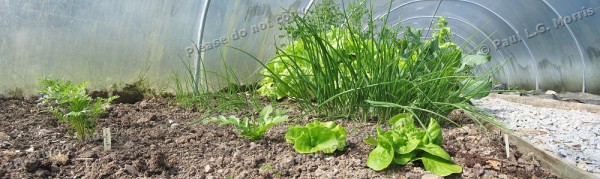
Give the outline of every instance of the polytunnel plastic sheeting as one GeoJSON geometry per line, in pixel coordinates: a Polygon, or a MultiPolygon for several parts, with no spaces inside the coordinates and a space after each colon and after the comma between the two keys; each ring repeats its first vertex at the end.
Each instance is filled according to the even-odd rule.
{"type": "MultiPolygon", "coordinates": [[[[257,79],[256,71],[261,68],[254,58],[266,62],[275,55],[275,44],[285,44],[285,40],[278,37],[283,33],[277,24],[288,20],[287,10],[302,12],[321,1],[300,0],[265,1],[261,0],[170,0],[156,1],[134,0],[123,1],[117,0],[94,1],[80,0],[0,0],[0,78],[0,94],[25,89],[25,93],[33,93],[37,78],[46,77],[62,78],[77,81],[90,81],[95,88],[104,88],[117,83],[129,83],[141,78],[149,81],[153,88],[173,87],[173,73],[185,78],[189,70],[203,69],[198,74],[201,80],[225,82],[217,73],[224,74],[226,65],[243,83],[257,79]]],[[[453,41],[466,47],[466,51],[479,50],[489,53],[493,60],[482,69],[492,69],[500,64],[504,64],[495,75],[496,79],[506,84],[524,89],[550,89],[558,91],[582,91],[600,94],[600,67],[600,29],[599,1],[571,1],[549,0],[525,1],[469,0],[379,0],[366,2],[374,6],[374,16],[383,16],[391,10],[388,24],[396,26],[410,26],[422,30],[425,39],[435,31],[432,25],[437,17],[445,16],[454,33],[453,41]]]]}
{"type": "Polygon", "coordinates": [[[496,79],[511,86],[515,86],[521,89],[553,90],[558,91],[586,92],[600,94],[600,81],[598,69],[600,68],[600,15],[598,15],[600,1],[587,1],[583,0],[573,1],[548,0],[532,1],[463,0],[402,0],[394,1],[390,4],[379,1],[373,1],[376,16],[383,16],[391,9],[388,24],[408,25],[420,29],[424,29],[424,35],[431,35],[431,31],[435,31],[431,25],[439,16],[445,16],[454,33],[453,40],[459,44],[465,45],[467,51],[474,50],[480,50],[489,53],[492,57],[492,62],[486,65],[485,69],[492,69],[504,64],[495,75],[496,79]]]}
{"type": "Polygon", "coordinates": [[[260,76],[257,71],[262,67],[258,61],[267,62],[275,55],[276,45],[285,45],[285,40],[279,36],[285,34],[280,28],[280,24],[290,21],[290,12],[298,12],[303,13],[312,1],[292,0],[269,1],[257,0],[212,0],[209,4],[202,37],[202,42],[199,49],[201,55],[199,60],[200,62],[199,82],[204,85],[207,85],[214,90],[224,86],[228,82],[233,79],[224,79],[222,74],[227,73],[231,75],[235,75],[241,83],[254,83],[260,76]],[[210,84],[203,84],[206,82],[210,84]]]}
{"type": "MultiPolygon", "coordinates": [[[[557,0],[521,1],[470,0],[397,0],[393,1],[368,1],[367,5],[374,6],[374,16],[379,17],[389,14],[388,24],[395,26],[409,26],[422,30],[425,39],[435,31],[433,25],[438,17],[445,16],[453,32],[453,41],[465,47],[466,52],[480,51],[490,54],[493,60],[478,71],[493,70],[497,72],[493,76],[499,81],[511,87],[526,89],[600,93],[600,78],[597,70],[600,66],[600,33],[598,32],[600,17],[597,13],[600,1],[561,1],[557,0]]],[[[233,46],[247,51],[262,60],[268,60],[274,53],[273,42],[281,32],[270,26],[259,26],[264,22],[275,19],[285,11],[273,14],[273,7],[302,11],[321,1],[283,1],[276,3],[261,3],[257,1],[219,1],[225,8],[211,8],[211,14],[219,19],[209,18],[206,23],[214,23],[206,26],[209,39],[203,39],[204,43],[214,42],[221,37],[231,37],[242,29],[249,33],[248,38],[230,41],[233,46]],[[230,16],[222,15],[232,13],[230,16]]],[[[207,62],[207,69],[218,69],[224,64],[217,59],[225,60],[226,64],[234,66],[240,76],[246,77],[258,67],[245,53],[225,47],[220,50],[212,50],[203,57],[207,62]]],[[[338,2],[347,4],[350,0],[338,2]]]]}
{"type": "Polygon", "coordinates": [[[0,94],[6,93],[17,94],[21,89],[27,94],[34,94],[37,79],[45,77],[68,79],[76,82],[89,81],[91,87],[104,89],[118,83],[132,83],[139,79],[148,80],[153,88],[166,88],[173,78],[174,73],[184,74],[186,71],[184,63],[193,63],[194,58],[191,54],[198,32],[198,19],[204,0],[165,0],[157,1],[135,0],[105,0],[101,1],[79,0],[0,0],[0,57],[0,94]]]}

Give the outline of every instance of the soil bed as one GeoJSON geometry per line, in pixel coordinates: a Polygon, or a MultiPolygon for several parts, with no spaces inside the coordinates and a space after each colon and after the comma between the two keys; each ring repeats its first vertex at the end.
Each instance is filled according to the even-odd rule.
{"type": "MultiPolygon", "coordinates": [[[[104,118],[100,119],[97,131],[109,126],[112,131],[112,150],[104,152],[101,140],[80,144],[77,139],[69,137],[68,127],[46,112],[32,100],[12,99],[0,99],[0,178],[40,178],[44,177],[67,178],[137,178],[141,177],[162,178],[357,178],[425,178],[433,175],[423,170],[420,163],[409,164],[405,166],[393,166],[381,172],[376,172],[366,167],[366,158],[373,147],[362,142],[363,137],[373,133],[377,124],[341,120],[335,121],[348,130],[348,139],[345,151],[330,155],[313,154],[305,155],[296,153],[290,144],[286,143],[284,137],[287,126],[294,124],[304,124],[315,118],[310,116],[299,117],[299,112],[288,113],[292,122],[272,128],[266,135],[265,139],[252,142],[238,137],[229,126],[219,126],[215,124],[207,124],[188,126],[189,122],[197,119],[202,113],[180,108],[163,99],[152,99],[132,104],[114,104],[104,118]]],[[[462,127],[444,126],[444,146],[455,162],[463,167],[463,173],[449,176],[448,178],[557,178],[541,168],[539,163],[530,155],[513,152],[507,159],[501,136],[497,133],[486,133],[468,120],[460,119],[462,115],[455,115],[462,127]]],[[[513,145],[511,151],[516,151],[513,145]]]]}

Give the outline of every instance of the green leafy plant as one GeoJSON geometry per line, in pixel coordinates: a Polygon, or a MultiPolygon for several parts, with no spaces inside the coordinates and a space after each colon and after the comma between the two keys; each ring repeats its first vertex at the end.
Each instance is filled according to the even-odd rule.
{"type": "Polygon", "coordinates": [[[42,104],[48,105],[48,111],[57,117],[61,121],[70,124],[75,131],[77,135],[82,141],[90,138],[93,136],[96,123],[95,118],[105,113],[105,109],[109,106],[110,102],[119,97],[115,96],[108,98],[99,98],[93,99],[87,95],[86,90],[87,83],[73,84],[69,81],[46,79],[40,79],[41,88],[39,90],[42,96],[40,100],[42,104]]]}
{"type": "Polygon", "coordinates": [[[374,18],[372,9],[366,9],[365,1],[360,0],[349,4],[348,8],[340,8],[331,0],[324,0],[316,6],[316,10],[303,15],[293,15],[289,23],[284,25],[290,43],[284,48],[278,48],[277,55],[268,62],[262,64],[264,68],[261,73],[264,77],[259,83],[261,87],[257,91],[262,95],[277,99],[287,97],[299,102],[303,107],[324,115],[347,117],[356,114],[374,114],[380,119],[387,119],[395,114],[407,112],[414,113],[419,120],[439,116],[444,116],[461,105],[468,104],[470,99],[482,97],[489,93],[491,71],[475,76],[472,69],[489,61],[489,56],[479,53],[466,52],[458,45],[451,42],[451,30],[442,16],[434,26],[436,30],[429,38],[422,39],[423,33],[410,27],[393,28],[387,23],[388,16],[374,18]],[[403,106],[406,108],[388,108],[372,105],[368,101],[388,102],[403,106]],[[408,112],[407,108],[415,109],[408,112]],[[398,34],[404,35],[398,39],[398,34]]]}
{"type": "Polygon", "coordinates": [[[204,120],[204,123],[208,123],[212,122],[217,123],[221,125],[233,125],[237,131],[241,131],[240,136],[244,137],[251,140],[257,140],[262,138],[264,133],[271,127],[277,124],[288,121],[288,117],[283,115],[288,111],[284,110],[277,109],[271,117],[271,115],[273,112],[273,107],[269,105],[263,108],[259,114],[259,117],[255,120],[254,117],[245,117],[241,120],[235,116],[225,117],[223,116],[215,117],[204,120]]]}
{"type": "Polygon", "coordinates": [[[379,171],[384,169],[393,163],[404,165],[410,162],[420,160],[423,164],[426,170],[441,176],[446,176],[455,173],[461,173],[462,169],[459,165],[453,164],[449,155],[442,146],[443,137],[441,127],[434,119],[430,119],[426,129],[420,129],[415,126],[414,120],[412,114],[406,113],[402,113],[393,117],[389,120],[390,130],[385,131],[380,127],[377,128],[376,138],[370,137],[363,140],[366,143],[377,147],[369,154],[367,161],[367,166],[374,170],[379,171]]]}
{"type": "Polygon", "coordinates": [[[333,122],[324,122],[324,123],[315,120],[314,122],[310,123],[305,126],[293,126],[289,127],[287,132],[285,136],[286,141],[290,143],[294,144],[294,148],[297,152],[302,153],[314,153],[320,151],[324,153],[332,153],[337,150],[343,151],[346,143],[346,130],[342,127],[333,122]]]}

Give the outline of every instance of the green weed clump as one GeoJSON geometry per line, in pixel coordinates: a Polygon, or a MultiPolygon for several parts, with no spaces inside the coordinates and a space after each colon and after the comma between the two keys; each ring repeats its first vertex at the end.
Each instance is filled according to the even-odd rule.
{"type": "Polygon", "coordinates": [[[68,124],[72,127],[81,141],[85,141],[93,137],[95,127],[97,123],[96,118],[105,113],[105,109],[109,106],[110,102],[119,97],[115,96],[107,98],[99,98],[93,99],[87,95],[86,89],[87,83],[73,84],[69,81],[46,79],[40,79],[41,88],[39,90],[42,96],[40,100],[42,104],[48,105],[48,111],[55,115],[59,120],[68,124]]]}
{"type": "MultiPolygon", "coordinates": [[[[223,60],[223,72],[207,70],[204,66],[203,59],[196,75],[194,71],[192,65],[182,60],[183,64],[187,70],[182,79],[177,73],[174,73],[175,87],[175,99],[180,106],[205,110],[206,114],[204,117],[217,113],[225,112],[235,110],[251,110],[260,108],[259,96],[253,92],[257,89],[256,85],[246,83],[249,80],[240,79],[236,73],[236,70],[229,67],[223,60]],[[207,78],[208,74],[216,78],[207,78]],[[199,78],[196,80],[197,73],[199,78]]],[[[202,121],[195,120],[194,125],[202,121]]]]}
{"type": "Polygon", "coordinates": [[[296,100],[304,107],[325,115],[345,117],[360,114],[365,118],[370,114],[377,114],[378,119],[386,119],[395,114],[408,112],[414,114],[417,119],[427,119],[431,117],[447,119],[446,114],[457,108],[464,109],[468,112],[479,113],[468,105],[470,99],[486,96],[491,88],[489,73],[476,77],[472,72],[473,68],[489,61],[489,56],[482,54],[466,54],[460,46],[451,42],[451,31],[444,18],[439,18],[433,29],[439,29],[428,38],[423,40],[421,31],[408,27],[391,27],[387,22],[388,16],[374,18],[371,8],[362,1],[351,3],[347,8],[338,6],[331,0],[323,0],[313,11],[303,15],[293,14],[289,23],[283,25],[290,43],[286,47],[277,49],[278,55],[268,62],[262,64],[265,69],[260,72],[264,77],[259,83],[258,92],[262,95],[277,99],[286,97],[296,100]],[[397,34],[403,34],[400,39],[397,34]]]}

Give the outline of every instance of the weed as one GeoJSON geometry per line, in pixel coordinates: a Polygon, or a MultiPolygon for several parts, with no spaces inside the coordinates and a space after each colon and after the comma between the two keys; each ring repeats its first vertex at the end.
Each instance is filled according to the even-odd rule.
{"type": "MultiPolygon", "coordinates": [[[[183,65],[185,66],[187,70],[184,78],[180,78],[179,74],[174,73],[176,86],[175,91],[175,98],[182,107],[201,108],[207,111],[202,119],[213,114],[237,109],[255,109],[260,107],[259,96],[254,94],[255,89],[257,88],[256,85],[249,84],[245,84],[245,80],[239,79],[234,69],[230,68],[223,60],[223,65],[224,71],[220,73],[214,71],[210,71],[204,68],[204,63],[200,64],[199,74],[202,74],[202,78],[196,80],[195,74],[191,65],[182,60],[183,65]],[[205,75],[214,75],[216,79],[209,80],[205,75]],[[223,83],[223,80],[226,86],[225,88],[221,88],[223,83]]],[[[194,121],[195,124],[201,121],[194,121]]]]}
{"type": "Polygon", "coordinates": [[[22,98],[24,97],[24,93],[22,89],[18,87],[13,88],[15,89],[9,90],[8,89],[7,94],[12,97],[17,98],[22,98]]]}

